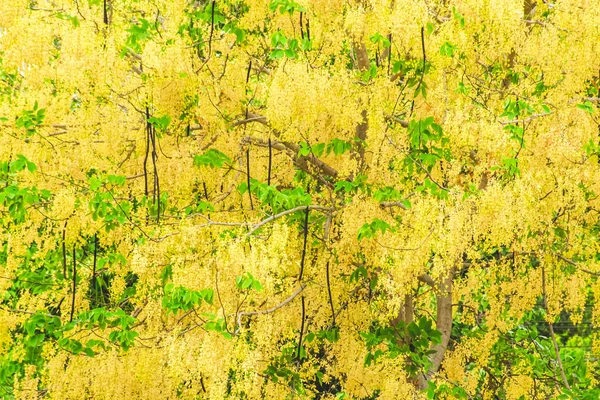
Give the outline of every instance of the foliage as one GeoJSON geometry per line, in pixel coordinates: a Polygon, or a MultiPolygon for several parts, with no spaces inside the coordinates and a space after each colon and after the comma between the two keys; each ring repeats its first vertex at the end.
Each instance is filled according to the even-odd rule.
{"type": "Polygon", "coordinates": [[[600,247],[599,33],[600,9],[590,2],[554,1],[457,1],[330,2],[311,0],[100,1],[0,1],[0,398],[7,399],[226,399],[528,399],[532,398],[599,399],[600,247]]]}

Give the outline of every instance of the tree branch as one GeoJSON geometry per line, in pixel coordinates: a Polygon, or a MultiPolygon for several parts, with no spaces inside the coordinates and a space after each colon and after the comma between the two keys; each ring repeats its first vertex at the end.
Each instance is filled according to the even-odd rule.
{"type": "Polygon", "coordinates": [[[410,194],[403,199],[404,200],[396,201],[385,201],[380,203],[380,207],[384,208],[399,207],[405,210],[406,210],[410,209],[403,203],[405,201],[413,195],[414,195],[414,193],[410,193],[410,194]]]}
{"type": "MultiPolygon", "coordinates": [[[[271,148],[282,151],[286,151],[294,163],[297,166],[306,172],[311,173],[306,166],[306,162],[311,163],[325,175],[335,178],[338,176],[338,172],[333,168],[312,154],[307,156],[298,156],[298,153],[301,149],[299,145],[290,142],[276,141],[271,141],[271,148]]],[[[261,139],[250,137],[243,138],[243,142],[250,143],[262,147],[269,147],[269,142],[261,139]]],[[[323,180],[325,184],[328,181],[323,180]]]]}
{"type": "MultiPolygon", "coordinates": [[[[578,264],[574,261],[563,256],[559,254],[555,253],[556,256],[560,259],[566,262],[571,265],[576,266],[578,266],[578,264]]],[[[588,274],[595,276],[600,276],[600,272],[598,272],[590,271],[590,270],[579,267],[579,270],[588,274]]]]}
{"type": "Polygon", "coordinates": [[[432,347],[431,350],[436,351],[430,357],[432,364],[430,368],[424,375],[425,380],[429,380],[438,370],[443,360],[450,338],[452,326],[452,285],[455,269],[453,267],[439,287],[439,294],[436,295],[437,310],[436,315],[436,329],[441,332],[442,338],[440,343],[432,347]]]}
{"type": "Polygon", "coordinates": [[[435,287],[435,283],[433,279],[430,275],[426,274],[422,274],[417,277],[418,280],[428,285],[433,288],[435,287]]]}
{"type": "Polygon", "coordinates": [[[299,206],[279,213],[271,216],[260,222],[254,225],[252,229],[246,234],[246,238],[250,237],[251,235],[264,225],[286,215],[291,214],[298,211],[305,210],[313,210],[328,211],[332,211],[332,208],[318,205],[310,205],[308,206],[299,206]]]}
{"type": "Polygon", "coordinates": [[[238,313],[237,318],[237,327],[234,333],[234,336],[238,334],[241,327],[241,319],[243,316],[264,315],[272,313],[285,306],[292,301],[301,293],[302,293],[306,286],[302,285],[287,298],[280,303],[268,309],[250,312],[242,312],[238,313]]]}
{"type": "Polygon", "coordinates": [[[500,121],[500,124],[505,125],[512,124],[516,124],[530,121],[534,119],[550,115],[553,114],[550,112],[548,113],[532,114],[532,115],[526,118],[513,120],[507,121],[500,121]]]}
{"type": "MultiPolygon", "coordinates": [[[[555,352],[556,357],[556,361],[560,371],[563,382],[565,386],[568,390],[571,390],[570,386],[567,380],[562,363],[560,356],[559,350],[554,331],[552,322],[548,321],[549,330],[555,352]]],[[[545,279],[545,269],[546,268],[542,267],[542,290],[543,302],[545,310],[547,315],[549,315],[549,310],[547,300],[546,286],[545,279]]]]}

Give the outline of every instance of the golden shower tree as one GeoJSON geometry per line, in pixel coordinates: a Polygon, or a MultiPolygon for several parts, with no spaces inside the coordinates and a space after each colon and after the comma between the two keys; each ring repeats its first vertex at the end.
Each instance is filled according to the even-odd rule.
{"type": "Polygon", "coordinates": [[[252,0],[148,1],[126,0],[13,0],[0,3],[0,397],[10,399],[222,399],[297,398],[338,399],[454,398],[461,399],[598,398],[600,327],[600,172],[599,111],[600,9],[590,0],[404,1],[252,0]]]}

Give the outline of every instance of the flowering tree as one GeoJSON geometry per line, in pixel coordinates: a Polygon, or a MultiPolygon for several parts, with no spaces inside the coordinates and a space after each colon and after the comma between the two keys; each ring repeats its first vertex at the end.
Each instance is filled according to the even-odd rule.
{"type": "Polygon", "coordinates": [[[31,0],[0,3],[0,397],[11,399],[309,398],[366,399],[424,398],[461,399],[598,398],[600,325],[599,120],[600,8],[586,0],[526,1],[365,1],[223,0],[183,1],[91,0],[59,1],[31,0]]]}

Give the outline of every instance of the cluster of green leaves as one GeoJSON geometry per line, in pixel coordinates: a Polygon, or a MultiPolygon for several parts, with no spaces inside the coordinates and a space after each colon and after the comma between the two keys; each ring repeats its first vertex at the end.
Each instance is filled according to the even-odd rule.
{"type": "Polygon", "coordinates": [[[214,206],[210,203],[206,201],[198,201],[195,205],[187,206],[185,209],[185,215],[189,215],[193,213],[201,213],[203,214],[209,212],[213,212],[214,210],[214,206]]]}
{"type": "Polygon", "coordinates": [[[426,390],[426,395],[428,399],[433,400],[433,399],[448,398],[463,400],[469,399],[468,393],[462,387],[446,383],[437,383],[433,381],[427,381],[428,386],[426,390]]]}
{"type": "Polygon", "coordinates": [[[335,327],[332,327],[328,329],[322,329],[315,333],[314,332],[310,332],[306,335],[305,340],[306,343],[310,344],[316,339],[319,341],[333,343],[337,342],[340,338],[339,328],[335,327]]]}
{"type": "Polygon", "coordinates": [[[427,170],[431,171],[438,161],[443,160],[450,161],[452,156],[448,147],[449,139],[443,136],[442,127],[436,122],[433,117],[428,117],[422,120],[410,120],[407,130],[409,137],[410,148],[416,157],[427,170]]]}
{"type": "Polygon", "coordinates": [[[204,325],[204,329],[208,331],[213,331],[218,333],[222,335],[226,339],[232,339],[233,337],[232,333],[228,330],[226,322],[224,318],[216,315],[212,313],[206,313],[202,315],[208,319],[204,325]]]}
{"type": "Polygon", "coordinates": [[[453,20],[458,23],[461,28],[464,28],[465,26],[465,19],[463,15],[455,8],[457,7],[452,7],[452,10],[453,20]]]}
{"type": "Polygon", "coordinates": [[[337,181],[333,191],[337,193],[356,194],[360,192],[370,195],[372,190],[371,184],[367,184],[367,176],[363,174],[359,174],[352,180],[337,181]]]}
{"type": "Polygon", "coordinates": [[[500,171],[502,179],[506,182],[506,181],[516,177],[520,176],[521,171],[520,171],[518,159],[515,157],[503,157],[500,166],[493,166],[489,169],[492,171],[500,171]]]}
{"type": "Polygon", "coordinates": [[[356,283],[368,286],[371,295],[376,288],[379,281],[377,273],[371,268],[369,268],[365,265],[358,265],[355,269],[347,278],[349,283],[356,283]]]}
{"type": "Polygon", "coordinates": [[[372,238],[376,236],[377,232],[383,234],[387,231],[394,231],[394,229],[386,222],[376,217],[371,223],[366,223],[359,229],[358,234],[358,240],[367,239],[372,238]]]}
{"type": "Polygon", "coordinates": [[[596,110],[595,109],[593,103],[588,100],[585,101],[585,102],[578,104],[577,103],[577,108],[578,108],[588,113],[589,114],[594,114],[596,110]]]}
{"type": "Polygon", "coordinates": [[[600,155],[600,144],[595,143],[593,139],[591,139],[584,145],[583,149],[588,157],[600,155]]]}
{"type": "MultiPolygon", "coordinates": [[[[532,104],[525,100],[521,99],[516,100],[509,98],[505,100],[503,112],[500,116],[502,117],[506,117],[511,120],[521,117],[532,115],[536,112],[536,108],[532,104]]],[[[542,112],[549,113],[550,109],[547,105],[543,104],[540,106],[542,112]]]]}
{"type": "Polygon", "coordinates": [[[52,315],[39,311],[34,314],[24,322],[17,332],[22,334],[23,354],[18,347],[13,347],[0,358],[0,395],[9,397],[12,393],[12,381],[15,375],[23,377],[25,365],[29,364],[40,367],[44,364],[43,345],[49,341],[56,343],[58,347],[75,355],[82,353],[92,358],[99,352],[109,348],[104,340],[90,339],[84,342],[75,338],[78,332],[73,332],[76,328],[101,331],[110,330],[108,338],[109,342],[125,351],[133,346],[138,333],[132,330],[137,320],[120,309],[113,312],[109,311],[104,308],[97,308],[80,314],[72,322],[64,323],[58,315],[52,315]]]}
{"type": "MultiPolygon", "coordinates": [[[[20,84],[22,77],[17,70],[10,70],[5,67],[3,57],[4,52],[0,51],[0,100],[6,101],[10,101],[20,84]]],[[[5,122],[9,120],[5,117],[0,117],[0,122],[5,122]]]]}
{"type": "Polygon", "coordinates": [[[154,116],[149,118],[148,121],[158,132],[157,131],[159,138],[161,133],[165,133],[167,130],[171,122],[171,117],[168,115],[165,115],[161,116],[154,116]]]}
{"type": "Polygon", "coordinates": [[[188,311],[200,305],[201,301],[203,301],[212,306],[215,292],[211,289],[205,289],[198,291],[191,290],[182,286],[175,286],[172,284],[167,284],[164,288],[164,296],[162,300],[162,307],[167,310],[167,314],[172,313],[174,314],[180,311],[188,311]]]}
{"type": "MultiPolygon", "coordinates": [[[[391,44],[390,39],[379,32],[377,32],[369,37],[371,43],[376,44],[376,49],[375,54],[370,56],[369,68],[362,71],[356,71],[357,76],[362,82],[367,83],[376,78],[382,68],[385,66],[388,73],[402,77],[398,81],[398,85],[402,85],[410,89],[414,89],[414,97],[421,95],[426,99],[427,93],[427,85],[423,78],[430,70],[432,65],[429,61],[412,57],[401,58],[393,54],[394,52],[388,53],[390,58],[387,64],[380,57],[380,50],[390,51],[391,44]]],[[[354,68],[353,63],[349,63],[349,68],[354,68]]],[[[428,34],[431,34],[432,27],[428,29],[428,34]]],[[[351,56],[352,60],[355,57],[351,56]]]]}
{"type": "Polygon", "coordinates": [[[231,159],[226,155],[220,151],[215,149],[209,149],[201,155],[195,155],[193,161],[194,165],[198,167],[207,166],[211,168],[220,168],[226,165],[231,165],[231,159]]]}
{"type": "Polygon", "coordinates": [[[372,197],[379,202],[394,201],[398,200],[404,207],[410,209],[412,206],[406,195],[393,187],[388,186],[377,189],[373,192],[372,197]]]}
{"type": "MultiPolygon", "coordinates": [[[[510,139],[517,142],[518,148],[511,157],[504,157],[500,165],[491,167],[491,171],[497,171],[501,174],[502,181],[507,182],[519,176],[521,172],[519,166],[518,157],[520,150],[526,148],[525,135],[525,130],[524,125],[519,125],[519,122],[512,122],[504,126],[504,130],[508,132],[510,139]]],[[[507,117],[511,122],[534,114],[537,107],[525,100],[521,99],[509,99],[504,102],[504,110],[500,117],[507,117]]],[[[550,108],[542,103],[539,107],[541,111],[547,114],[550,113],[550,108]]]]}
{"type": "Polygon", "coordinates": [[[452,58],[454,55],[455,51],[459,50],[458,49],[458,48],[449,42],[445,42],[440,48],[440,54],[444,56],[452,58]]]}
{"type": "Polygon", "coordinates": [[[32,110],[23,110],[20,115],[17,116],[16,121],[16,127],[25,129],[25,137],[29,137],[37,133],[44,120],[45,116],[45,109],[39,108],[37,100],[35,101],[34,106],[32,110]]]}
{"type": "Polygon", "coordinates": [[[411,120],[408,125],[407,130],[410,149],[409,153],[402,161],[402,169],[405,175],[402,180],[407,183],[413,182],[417,180],[416,178],[425,176],[423,183],[415,188],[418,192],[428,193],[440,199],[446,199],[448,196],[448,190],[437,183],[431,178],[431,172],[441,161],[450,162],[453,157],[449,145],[449,139],[443,135],[442,127],[436,122],[432,116],[421,120],[411,120]]]}
{"type": "Polygon", "coordinates": [[[14,376],[23,377],[25,370],[25,365],[32,364],[41,367],[44,361],[41,355],[42,351],[42,346],[48,337],[54,339],[58,336],[62,337],[60,318],[40,313],[36,313],[29,318],[22,326],[19,330],[23,338],[20,348],[14,346],[4,351],[0,358],[0,397],[5,398],[11,398],[13,393],[14,376]]]}
{"type": "Polygon", "coordinates": [[[390,40],[386,37],[380,34],[381,33],[377,33],[369,37],[371,42],[377,45],[378,49],[376,59],[370,61],[369,68],[363,71],[358,73],[362,82],[367,83],[373,79],[377,77],[379,64],[378,56],[380,47],[385,49],[390,48],[391,44],[390,40]]]}
{"type": "Polygon", "coordinates": [[[289,13],[287,14],[291,15],[295,12],[306,12],[306,9],[304,7],[292,0],[272,0],[269,4],[269,9],[274,12],[275,10],[279,10],[279,13],[282,14],[289,13]]]}
{"type": "Polygon", "coordinates": [[[132,22],[130,26],[126,31],[128,33],[125,44],[126,48],[123,50],[122,55],[127,54],[127,47],[140,55],[143,51],[143,47],[145,42],[153,38],[156,34],[158,21],[154,22],[151,22],[143,18],[138,18],[137,21],[132,22]]]}
{"type": "Polygon", "coordinates": [[[311,146],[306,142],[299,142],[300,148],[297,155],[306,157],[312,154],[316,157],[321,157],[324,153],[328,155],[332,153],[337,156],[343,154],[348,151],[352,149],[353,147],[351,142],[335,138],[334,138],[328,143],[316,143],[311,146]]]}
{"type": "Polygon", "coordinates": [[[263,286],[259,281],[255,279],[251,273],[248,272],[240,276],[236,277],[236,287],[241,290],[246,290],[253,289],[259,292],[263,290],[263,286]]]}
{"type": "Polygon", "coordinates": [[[4,223],[11,221],[14,223],[21,223],[25,221],[27,214],[27,208],[35,204],[47,202],[51,197],[51,192],[47,190],[34,187],[22,187],[18,179],[18,174],[27,169],[31,174],[37,170],[36,165],[24,156],[19,154],[16,160],[0,162],[0,223],[4,223]],[[9,220],[5,219],[4,214],[8,212],[9,220]]]}
{"type": "Polygon", "coordinates": [[[63,12],[57,12],[55,15],[58,19],[63,20],[70,21],[74,29],[80,26],[80,24],[79,20],[77,16],[73,16],[63,12]]]}
{"type": "Polygon", "coordinates": [[[392,45],[391,44],[390,40],[386,37],[377,32],[377,33],[371,36],[370,37],[370,41],[375,44],[381,45],[384,48],[388,48],[392,45]]]}
{"type": "Polygon", "coordinates": [[[186,10],[187,21],[179,25],[178,32],[179,36],[190,40],[190,45],[196,48],[197,55],[202,60],[206,59],[204,52],[210,39],[214,40],[211,36],[211,32],[222,32],[236,35],[236,45],[242,45],[246,37],[247,32],[238,26],[238,19],[248,11],[248,7],[242,2],[233,3],[228,1],[219,2],[209,1],[199,7],[197,2],[186,10]]]}
{"type": "MultiPolygon", "coordinates": [[[[269,55],[271,59],[280,59],[284,57],[292,59],[298,58],[298,54],[300,50],[305,51],[310,51],[312,48],[312,41],[308,36],[304,36],[299,40],[295,38],[289,38],[280,30],[276,30],[271,36],[271,41],[272,49],[269,55]]],[[[306,13],[307,10],[302,6],[293,0],[272,0],[269,4],[269,9],[273,12],[279,11],[280,14],[287,14],[291,16],[296,12],[302,13],[306,13]]]]}
{"type": "Polygon", "coordinates": [[[136,198],[131,196],[127,199],[119,198],[116,192],[125,188],[127,181],[126,176],[116,175],[110,175],[91,173],[88,182],[91,197],[88,204],[93,220],[102,220],[104,223],[104,229],[109,232],[122,225],[132,220],[132,212],[141,207],[147,209],[149,216],[156,216],[160,205],[163,214],[167,211],[174,213],[179,211],[174,207],[168,208],[168,202],[169,194],[165,191],[161,192],[157,201],[145,195],[140,198],[136,198]]]}
{"type": "MultiPolygon", "coordinates": [[[[109,341],[126,351],[134,345],[134,340],[139,334],[132,330],[135,324],[136,320],[133,316],[129,315],[119,308],[113,312],[101,307],[80,314],[77,319],[70,323],[65,325],[65,331],[69,330],[78,324],[91,330],[97,328],[103,331],[108,328],[113,328],[109,334],[109,341]]],[[[86,354],[90,355],[88,350],[86,354]]]]}
{"type": "MultiPolygon", "coordinates": [[[[478,385],[471,397],[480,398],[489,388],[489,382],[495,382],[495,394],[502,399],[506,396],[507,382],[511,376],[525,373],[539,385],[545,382],[559,382],[562,394],[555,397],[562,399],[597,399],[599,391],[592,383],[593,377],[589,370],[599,367],[600,363],[590,356],[590,350],[593,328],[585,323],[577,327],[572,324],[567,313],[559,314],[552,323],[563,369],[571,390],[563,386],[557,363],[556,351],[550,332],[545,309],[541,298],[532,309],[526,312],[520,320],[512,322],[513,327],[499,335],[491,350],[492,356],[484,368],[472,362],[465,366],[469,374],[478,377],[478,385]]],[[[476,308],[463,308],[459,305],[456,316],[459,321],[462,313],[475,313],[475,324],[467,324],[455,321],[452,328],[452,336],[458,342],[468,338],[483,338],[490,329],[487,325],[484,316],[490,308],[490,299],[485,286],[478,292],[471,295],[470,300],[475,300],[476,308]]],[[[430,383],[427,393],[430,399],[451,395],[458,399],[470,398],[460,387],[462,382],[454,382],[450,384],[437,382],[437,384],[430,383]]],[[[511,253],[508,248],[494,248],[482,253],[486,260],[511,253]]],[[[483,270],[476,272],[478,279],[489,279],[488,271],[483,270]]],[[[529,268],[538,268],[539,260],[532,258],[529,268]]],[[[583,321],[591,320],[591,309],[586,309],[583,321]]],[[[507,303],[502,312],[507,313],[510,307],[507,303]]]]}
{"type": "MultiPolygon", "coordinates": [[[[47,251],[45,257],[41,257],[38,253],[38,246],[35,242],[27,250],[23,256],[17,257],[18,265],[14,273],[13,283],[0,294],[0,304],[6,307],[12,308],[16,307],[21,296],[26,293],[34,295],[38,295],[52,290],[54,285],[64,279],[60,262],[62,255],[60,251],[56,250],[47,251]]],[[[5,265],[8,255],[8,244],[5,242],[0,250],[0,265],[5,265]]]]}
{"type": "MultiPolygon", "coordinates": [[[[271,208],[272,212],[276,213],[301,206],[306,206],[311,204],[311,196],[299,187],[292,189],[279,190],[273,185],[268,185],[255,179],[250,179],[250,191],[260,202],[262,206],[271,208]]],[[[248,191],[248,186],[246,182],[239,184],[237,190],[242,195],[248,191]]]]}
{"type": "Polygon", "coordinates": [[[441,333],[433,328],[432,320],[423,316],[416,321],[408,324],[401,322],[396,326],[383,326],[375,325],[367,332],[362,332],[360,336],[364,339],[368,352],[364,359],[365,367],[375,363],[382,357],[394,358],[404,354],[411,361],[406,364],[407,372],[413,376],[428,369],[432,363],[428,357],[436,351],[430,349],[432,345],[441,343],[441,333]]]}
{"type": "Polygon", "coordinates": [[[273,48],[269,56],[273,59],[279,59],[285,57],[292,59],[298,58],[298,54],[300,50],[304,51],[308,51],[312,49],[312,41],[306,37],[300,40],[293,38],[288,38],[279,30],[271,35],[271,44],[273,48]]]}
{"type": "Polygon", "coordinates": [[[281,347],[281,354],[272,358],[270,363],[263,372],[271,381],[278,383],[281,381],[288,386],[298,395],[303,395],[307,393],[301,377],[294,366],[295,361],[304,359],[306,356],[306,352],[302,347],[300,350],[300,354],[298,354],[298,350],[294,343],[291,343],[281,347]]]}
{"type": "MultiPolygon", "coordinates": [[[[297,370],[297,362],[304,362],[311,357],[320,358],[324,349],[327,344],[332,344],[338,341],[340,337],[340,333],[338,328],[334,326],[319,330],[318,332],[308,332],[304,338],[302,345],[298,347],[297,343],[289,342],[281,348],[281,353],[273,357],[268,366],[263,372],[270,380],[276,383],[285,383],[290,386],[295,393],[299,395],[306,394],[306,389],[308,382],[303,381],[297,370]]],[[[318,370],[315,374],[315,382],[316,386],[324,386],[323,376],[324,378],[323,370],[318,370]]]]}
{"type": "Polygon", "coordinates": [[[130,217],[132,206],[131,202],[126,200],[117,201],[113,192],[114,189],[125,186],[126,182],[126,177],[113,175],[105,176],[92,176],[89,180],[89,189],[92,194],[89,204],[90,211],[94,220],[103,219],[105,231],[109,232],[117,227],[126,223],[130,217]]]}
{"type": "MultiPolygon", "coordinates": [[[[541,307],[537,307],[527,312],[515,329],[508,331],[506,336],[500,337],[496,344],[499,354],[508,353],[512,356],[513,364],[524,363],[531,368],[531,376],[535,379],[543,379],[555,376],[556,353],[546,320],[546,311],[541,307]]],[[[588,350],[591,346],[591,335],[580,336],[564,329],[565,326],[569,326],[564,319],[561,324],[559,315],[559,321],[554,321],[554,331],[558,342],[561,361],[570,389],[563,388],[559,399],[596,399],[600,394],[600,388],[594,387],[592,376],[589,369],[592,365],[597,368],[600,363],[594,359],[590,359],[588,350]]],[[[494,372],[500,372],[501,362],[494,364],[494,372]]],[[[585,328],[574,331],[584,334],[585,328]]]]}

